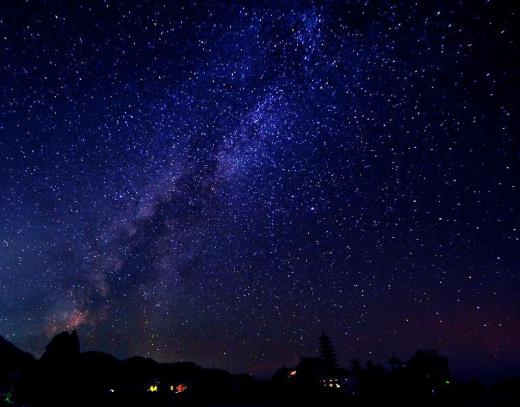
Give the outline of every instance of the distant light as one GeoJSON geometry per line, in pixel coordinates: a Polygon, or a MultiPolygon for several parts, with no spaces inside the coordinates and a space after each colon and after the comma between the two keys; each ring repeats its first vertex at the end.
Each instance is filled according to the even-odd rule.
{"type": "Polygon", "coordinates": [[[174,391],[176,394],[185,392],[188,388],[188,386],[184,384],[180,383],[182,384],[175,385],[171,385],[170,387],[170,391],[174,391]]]}
{"type": "Polygon", "coordinates": [[[114,393],[115,391],[115,389],[111,388],[109,390],[110,393],[114,393]]]}
{"type": "Polygon", "coordinates": [[[297,375],[297,370],[294,370],[289,372],[289,376],[293,377],[297,375]]]}
{"type": "Polygon", "coordinates": [[[158,392],[158,386],[156,385],[150,385],[148,389],[149,392],[158,392]]]}
{"type": "Polygon", "coordinates": [[[14,405],[14,403],[11,398],[12,398],[12,394],[13,393],[9,392],[5,394],[4,398],[4,402],[10,405],[14,405]]]}
{"type": "Polygon", "coordinates": [[[446,378],[445,383],[445,384],[449,385],[451,383],[449,379],[448,381],[446,378]]]}

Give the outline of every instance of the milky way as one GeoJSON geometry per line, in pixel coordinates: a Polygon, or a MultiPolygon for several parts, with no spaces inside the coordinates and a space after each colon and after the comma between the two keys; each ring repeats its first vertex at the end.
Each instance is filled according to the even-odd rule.
{"type": "Polygon", "coordinates": [[[2,1],[0,12],[0,333],[23,348],[39,354],[50,337],[60,330],[78,328],[84,349],[102,350],[123,357],[138,354],[164,361],[189,360],[208,366],[263,375],[315,352],[317,335],[324,329],[333,338],[343,365],[354,357],[383,361],[393,353],[407,358],[417,347],[434,348],[449,356],[460,372],[493,375],[520,365],[519,230],[518,70],[519,50],[512,27],[519,23],[517,10],[498,1],[436,2],[249,2],[222,5],[217,2],[107,1],[80,2],[2,1]]]}

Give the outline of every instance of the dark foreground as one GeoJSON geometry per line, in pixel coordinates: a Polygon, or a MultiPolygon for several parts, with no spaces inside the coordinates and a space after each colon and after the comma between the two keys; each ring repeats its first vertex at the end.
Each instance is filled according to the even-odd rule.
{"type": "Polygon", "coordinates": [[[53,339],[42,357],[38,361],[31,355],[18,349],[0,336],[0,407],[19,406],[211,406],[259,407],[276,406],[424,406],[520,406],[520,379],[509,379],[487,388],[476,382],[462,383],[455,380],[450,373],[447,360],[435,352],[419,351],[406,363],[394,357],[389,360],[390,369],[368,362],[365,367],[355,360],[349,369],[338,367],[329,337],[320,337],[321,357],[303,359],[297,367],[279,369],[270,381],[261,381],[247,375],[233,375],[222,370],[204,369],[192,363],[179,363],[161,364],[149,359],[137,357],[121,360],[100,352],[80,352],[77,334],[64,332],[53,339]]]}

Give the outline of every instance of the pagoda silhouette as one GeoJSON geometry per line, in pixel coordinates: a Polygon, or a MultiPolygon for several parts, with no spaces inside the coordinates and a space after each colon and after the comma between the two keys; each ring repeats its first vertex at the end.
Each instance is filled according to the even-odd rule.
{"type": "Polygon", "coordinates": [[[322,331],[319,341],[320,357],[325,367],[330,370],[338,369],[339,367],[338,361],[337,359],[335,350],[333,346],[331,338],[322,331]]]}

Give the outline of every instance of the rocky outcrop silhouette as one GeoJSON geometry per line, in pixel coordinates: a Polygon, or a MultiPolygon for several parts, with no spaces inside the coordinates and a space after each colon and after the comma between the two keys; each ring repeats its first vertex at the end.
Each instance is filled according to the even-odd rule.
{"type": "Polygon", "coordinates": [[[65,331],[54,336],[50,342],[46,347],[46,350],[41,358],[41,362],[67,362],[76,359],[80,353],[80,345],[79,338],[76,331],[74,330],[70,333],[65,331]]]}

